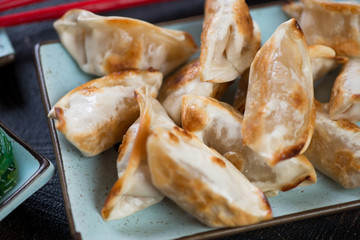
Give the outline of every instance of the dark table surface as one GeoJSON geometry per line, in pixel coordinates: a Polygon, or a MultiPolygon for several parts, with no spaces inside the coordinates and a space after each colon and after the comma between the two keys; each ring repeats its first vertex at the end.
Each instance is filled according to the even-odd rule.
{"type": "MultiPolygon", "coordinates": [[[[0,68],[0,120],[4,123],[19,136],[48,159],[56,166],[55,156],[43,104],[41,98],[34,62],[34,47],[37,43],[48,40],[59,39],[52,26],[53,20],[38,23],[34,23],[7,28],[6,30],[16,51],[16,57],[14,62],[0,68]]],[[[0,222],[0,239],[71,239],[58,173],[57,172],[51,180],[0,222]]],[[[225,237],[221,239],[360,239],[360,209],[295,222],[225,237]]],[[[204,0],[180,0],[171,2],[110,12],[103,15],[115,15],[131,17],[155,23],[203,14],[203,8],[204,0]]],[[[58,4],[71,1],[54,0],[20,8],[3,13],[4,14],[58,4]]],[[[253,5],[270,1],[247,1],[249,5],[253,5]]]]}

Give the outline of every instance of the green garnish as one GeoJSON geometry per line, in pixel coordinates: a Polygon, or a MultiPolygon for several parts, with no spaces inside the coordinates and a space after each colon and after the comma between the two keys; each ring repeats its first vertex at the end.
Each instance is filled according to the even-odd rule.
{"type": "Polygon", "coordinates": [[[2,198],[16,183],[16,179],[17,171],[14,157],[11,143],[7,138],[5,134],[1,128],[0,131],[0,198],[2,198]]]}

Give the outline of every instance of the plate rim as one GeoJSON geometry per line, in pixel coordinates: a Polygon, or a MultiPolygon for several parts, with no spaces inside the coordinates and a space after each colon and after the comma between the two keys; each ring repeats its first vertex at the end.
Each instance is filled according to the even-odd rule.
{"type": "MultiPolygon", "coordinates": [[[[219,228],[199,233],[184,236],[176,239],[196,240],[200,239],[217,238],[236,234],[244,232],[252,231],[298,221],[308,219],[319,217],[336,213],[348,211],[355,209],[360,208],[360,199],[358,200],[312,209],[276,217],[270,220],[246,226],[236,227],[219,228]]],[[[53,119],[47,118],[53,145],[58,166],[60,167],[58,171],[67,215],[69,223],[70,232],[73,239],[82,239],[81,233],[76,231],[75,225],[68,194],[65,174],[62,161],[63,161],[58,138],[55,126],[53,119]]],[[[34,53],[36,69],[45,113],[46,115],[51,109],[46,87],[45,80],[42,69],[40,50],[42,46],[57,43],[61,44],[59,40],[49,40],[37,43],[34,48],[34,53]]],[[[196,16],[159,23],[155,24],[162,26],[167,24],[184,22],[197,20],[203,16],[201,15],[196,16]]],[[[273,1],[273,2],[251,6],[250,9],[265,7],[282,4],[287,1],[273,1]]]]}
{"type": "Polygon", "coordinates": [[[49,101],[46,85],[45,82],[45,78],[42,70],[41,57],[40,50],[42,46],[49,44],[60,43],[60,40],[48,40],[36,44],[34,48],[35,67],[39,86],[41,92],[41,96],[44,107],[44,113],[45,113],[49,129],[58,169],[58,175],[60,180],[60,184],[62,191],[67,218],[69,222],[70,233],[73,239],[82,240],[81,233],[76,231],[73,215],[72,206],[71,208],[68,192],[67,185],[67,181],[65,176],[62,156],[58,138],[56,131],[54,120],[47,117],[48,113],[51,109],[50,99],[49,101]]]}

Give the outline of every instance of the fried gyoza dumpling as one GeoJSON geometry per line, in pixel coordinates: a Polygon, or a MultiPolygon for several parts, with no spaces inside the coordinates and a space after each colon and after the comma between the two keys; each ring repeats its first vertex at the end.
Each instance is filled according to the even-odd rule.
{"type": "Polygon", "coordinates": [[[231,106],[225,103],[217,101],[216,99],[190,95],[183,96],[182,115],[182,124],[184,129],[198,136],[208,146],[215,149],[229,160],[255,185],[268,196],[272,196],[279,191],[286,191],[296,187],[299,185],[303,186],[311,184],[316,182],[316,173],[314,168],[305,156],[301,155],[279,163],[272,167],[268,166],[264,158],[263,158],[242,143],[241,129],[243,116],[231,106]]]}
{"type": "Polygon", "coordinates": [[[360,58],[351,58],[347,64],[343,68],[339,75],[336,79],[333,87],[331,96],[330,101],[330,109],[329,113],[332,120],[336,120],[343,119],[354,121],[360,121],[360,58]]]}
{"type": "Polygon", "coordinates": [[[160,127],[155,129],[148,139],[147,146],[148,159],[152,180],[156,187],[179,206],[205,224],[212,227],[233,226],[241,226],[255,223],[272,218],[272,212],[266,198],[262,192],[247,180],[245,176],[237,169],[225,158],[214,150],[208,147],[199,139],[194,135],[176,126],[169,130],[160,127]]]}
{"type": "MultiPolygon", "coordinates": [[[[314,82],[318,80],[334,69],[340,65],[345,63],[348,61],[348,57],[340,56],[335,56],[336,54],[334,50],[329,47],[322,45],[312,45],[308,47],[309,51],[310,60],[312,73],[314,82]]],[[[246,99],[248,87],[249,69],[242,74],[240,79],[239,79],[235,94],[233,105],[236,109],[242,113],[245,111],[246,99]]]]}
{"type": "Polygon", "coordinates": [[[295,20],[293,19],[281,24],[260,50],[257,54],[250,68],[249,83],[242,129],[242,134],[244,143],[260,155],[265,158],[270,166],[274,166],[278,162],[303,153],[306,149],[311,139],[313,131],[315,118],[314,97],[313,82],[307,44],[300,28],[295,20]]]}
{"type": "Polygon", "coordinates": [[[101,212],[103,219],[107,221],[112,220],[120,219],[160,202],[165,196],[154,187],[151,181],[149,170],[147,164],[146,159],[143,159],[145,148],[140,141],[136,141],[136,136],[138,135],[140,123],[137,121],[127,131],[119,148],[119,153],[117,163],[118,179],[112,188],[106,200],[103,208],[101,212]]]}
{"type": "Polygon", "coordinates": [[[61,42],[76,61],[82,70],[87,73],[100,76],[117,71],[131,69],[140,69],[144,70],[151,67],[160,71],[165,75],[174,70],[183,63],[193,54],[197,51],[197,46],[190,34],[182,31],[172,30],[159,27],[146,22],[134,19],[122,17],[103,17],[84,10],[75,9],[69,11],[61,18],[54,23],[54,27],[59,35],[61,42]]]}
{"type": "Polygon", "coordinates": [[[327,46],[323,45],[315,44],[317,45],[313,45],[309,46],[309,53],[311,64],[311,68],[313,77],[313,81],[315,82],[340,65],[345,63],[348,61],[348,57],[342,56],[336,56],[336,52],[331,48],[327,46]]]}
{"type": "Polygon", "coordinates": [[[120,141],[128,128],[135,122],[139,115],[139,107],[134,95],[134,90],[142,86],[148,86],[152,95],[156,97],[162,81],[162,73],[154,70],[127,70],[129,71],[116,72],[88,82],[72,90],[62,97],[49,112],[48,117],[57,119],[56,128],[65,135],[70,142],[81,151],[84,156],[94,156],[104,151],[120,141]]]}
{"type": "Polygon", "coordinates": [[[201,82],[199,74],[199,61],[193,61],[183,67],[169,77],[165,79],[163,84],[159,92],[159,101],[163,106],[169,115],[179,127],[180,125],[181,97],[186,94],[191,94],[203,96],[207,96],[216,98],[220,98],[223,92],[227,89],[231,82],[221,83],[201,82]]]}
{"type": "Polygon", "coordinates": [[[117,161],[118,179],[112,188],[107,198],[102,211],[102,216],[104,220],[113,220],[122,218],[160,202],[165,196],[156,189],[152,183],[147,161],[146,144],[147,139],[152,130],[158,126],[166,127],[170,129],[175,125],[168,116],[165,111],[157,100],[149,95],[148,89],[140,88],[135,90],[136,98],[139,104],[140,110],[140,117],[128,130],[119,149],[119,153],[117,161]]]}
{"type": "Polygon", "coordinates": [[[231,81],[238,77],[244,71],[249,67],[253,59],[261,44],[261,36],[259,28],[253,21],[250,15],[249,9],[244,0],[207,0],[205,4],[203,29],[201,34],[200,75],[201,81],[220,82],[226,82],[231,81]]]}
{"type": "Polygon", "coordinates": [[[360,4],[357,2],[348,2],[344,3],[331,1],[317,0],[301,0],[304,8],[300,18],[299,23],[304,33],[309,45],[318,44],[326,45],[334,49],[338,55],[353,56],[360,56],[360,23],[359,19],[360,15],[360,4]]]}
{"type": "Polygon", "coordinates": [[[355,188],[360,187],[360,127],[353,123],[347,120],[339,120],[335,121],[331,120],[328,114],[328,104],[323,105],[317,102],[316,122],[313,136],[310,145],[305,154],[317,169],[337,182],[346,188],[355,188]]]}

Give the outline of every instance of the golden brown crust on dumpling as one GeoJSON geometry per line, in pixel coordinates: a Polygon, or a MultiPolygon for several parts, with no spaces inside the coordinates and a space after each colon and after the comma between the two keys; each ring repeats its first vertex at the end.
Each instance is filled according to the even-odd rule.
{"type": "Polygon", "coordinates": [[[245,1],[238,1],[234,4],[235,20],[236,24],[239,28],[243,30],[242,32],[246,34],[247,34],[247,38],[250,40],[253,36],[253,28],[254,30],[253,22],[252,18],[250,14],[247,14],[247,11],[249,11],[249,8],[245,1]]]}
{"type": "Polygon", "coordinates": [[[241,226],[255,223],[272,218],[271,210],[265,196],[259,190],[249,183],[247,179],[224,158],[215,151],[205,146],[198,138],[184,130],[176,127],[171,130],[165,130],[161,128],[156,129],[152,135],[148,138],[147,147],[149,156],[148,160],[154,184],[168,197],[177,203],[179,206],[205,224],[209,226],[217,227],[224,226],[241,226]],[[222,185],[226,182],[233,184],[226,185],[222,185]],[[193,158],[197,156],[196,162],[193,158]],[[231,189],[234,187],[238,190],[231,189]]]}
{"type": "Polygon", "coordinates": [[[58,101],[50,112],[48,116],[58,120],[55,124],[55,127],[64,134],[66,138],[86,156],[94,156],[106,150],[121,140],[126,131],[130,126],[139,117],[139,107],[135,98],[134,91],[137,87],[145,86],[149,87],[150,94],[156,97],[162,81],[162,73],[152,69],[146,70],[128,70],[120,72],[115,72],[101,78],[95,79],[77,87],[66,94],[58,101]]]}
{"type": "MultiPolygon", "coordinates": [[[[182,125],[185,130],[192,132],[198,130],[206,126],[207,122],[207,117],[209,113],[204,109],[198,108],[194,108],[189,111],[182,111],[182,125]]],[[[228,104],[217,100],[217,99],[209,97],[190,95],[184,95],[182,99],[182,109],[185,110],[188,108],[188,104],[190,104],[192,99],[201,99],[205,106],[208,104],[214,106],[214,107],[219,106],[222,110],[227,112],[231,115],[237,116],[242,119],[242,117],[239,112],[238,112],[228,104]]]]}
{"type": "MultiPolygon", "coordinates": [[[[195,60],[184,66],[167,78],[165,80],[160,90],[158,99],[161,103],[171,93],[184,87],[192,82],[199,77],[199,70],[200,62],[197,60],[195,60]]],[[[220,98],[223,92],[227,89],[231,82],[226,83],[213,83],[207,85],[213,85],[212,90],[209,94],[208,93],[209,97],[220,98]]],[[[208,83],[200,83],[200,87],[204,85],[208,83]]],[[[191,93],[190,91],[186,93],[191,93]]]]}
{"type": "MultiPolygon", "coordinates": [[[[333,1],[325,1],[315,0],[313,1],[325,8],[327,11],[340,12],[348,13],[353,14],[360,14],[360,5],[356,4],[355,3],[355,2],[348,1],[348,2],[344,4],[344,3],[333,1]]],[[[305,2],[310,0],[303,0],[305,2]]]]}
{"type": "Polygon", "coordinates": [[[226,111],[231,115],[237,116],[242,119],[242,117],[239,112],[226,103],[216,100],[215,98],[199,96],[189,95],[184,95],[182,99],[182,109],[181,116],[182,124],[183,128],[190,132],[194,132],[200,130],[206,126],[208,117],[208,113],[206,109],[196,108],[191,109],[191,111],[185,111],[188,106],[191,102],[192,99],[197,98],[202,100],[205,105],[208,104],[214,106],[219,106],[222,110],[226,111]]]}
{"type": "Polygon", "coordinates": [[[198,76],[200,62],[195,60],[181,68],[175,73],[168,77],[164,82],[159,93],[159,98],[158,96],[159,101],[162,101],[169,93],[174,91],[177,89],[182,87],[191,81],[198,76]]]}
{"type": "Polygon", "coordinates": [[[321,44],[326,45],[334,49],[338,55],[353,56],[360,56],[360,23],[359,19],[360,11],[360,4],[353,2],[344,3],[332,1],[310,0],[300,0],[303,4],[304,8],[299,22],[305,34],[307,40],[310,45],[315,44],[321,44]]]}
{"type": "Polygon", "coordinates": [[[258,52],[250,68],[249,82],[243,123],[242,127],[243,143],[268,160],[268,163],[272,166],[278,162],[300,154],[304,152],[310,142],[314,126],[315,116],[313,84],[308,49],[303,33],[295,20],[293,19],[281,24],[271,37],[258,52]]]}
{"type": "Polygon", "coordinates": [[[201,36],[200,73],[201,81],[214,82],[226,82],[231,81],[241,75],[243,71],[249,67],[256,52],[260,47],[261,43],[261,38],[258,26],[253,22],[247,5],[244,0],[237,0],[223,1],[218,0],[214,1],[206,1],[203,28],[201,36]]]}
{"type": "Polygon", "coordinates": [[[353,133],[359,133],[360,131],[359,125],[358,127],[355,123],[354,123],[350,121],[341,119],[339,120],[337,120],[336,123],[339,128],[346,130],[353,133]]]}
{"type": "Polygon", "coordinates": [[[302,155],[281,162],[272,167],[268,166],[265,159],[260,156],[242,143],[241,127],[243,118],[232,106],[211,98],[191,95],[187,95],[183,96],[182,115],[183,128],[196,135],[208,146],[216,150],[225,157],[237,168],[255,185],[266,194],[289,190],[299,185],[303,186],[315,183],[317,179],[315,169],[306,157],[302,155]],[[201,120],[206,118],[206,122],[201,120]]]}
{"type": "Polygon", "coordinates": [[[181,124],[180,117],[181,101],[181,97],[186,94],[193,94],[203,96],[207,96],[216,98],[220,98],[224,92],[229,86],[232,82],[220,83],[201,82],[199,75],[199,69],[200,65],[199,60],[194,60],[184,66],[164,80],[164,83],[159,92],[159,96],[158,98],[160,102],[177,125],[181,124]]]}
{"type": "Polygon", "coordinates": [[[331,119],[334,120],[344,119],[352,121],[360,121],[360,85],[359,81],[360,75],[360,59],[356,58],[351,58],[344,66],[336,79],[332,89],[329,108],[330,108],[329,113],[331,119]]]}
{"type": "Polygon", "coordinates": [[[192,207],[196,209],[201,209],[202,214],[206,215],[209,217],[201,219],[206,225],[215,227],[216,226],[239,226],[248,225],[259,221],[258,217],[256,217],[248,213],[240,212],[238,210],[235,206],[230,205],[223,209],[221,207],[227,203],[227,200],[222,196],[215,193],[205,184],[199,179],[195,179],[191,181],[182,173],[185,171],[182,167],[173,162],[171,158],[159,151],[159,159],[161,159],[164,167],[159,169],[165,170],[155,176],[161,176],[154,180],[160,184],[172,184],[173,188],[177,189],[180,194],[184,195],[184,201],[194,203],[196,204],[192,207]],[[201,189],[201,196],[195,192],[191,192],[191,194],[186,190],[189,189],[201,189]],[[176,174],[169,176],[166,173],[166,169],[174,169],[176,174]],[[217,208],[215,213],[211,211],[217,206],[221,206],[217,208]]]}
{"type": "Polygon", "coordinates": [[[78,144],[75,146],[83,152],[83,153],[87,152],[95,155],[108,149],[121,140],[126,131],[130,126],[138,117],[138,107],[128,107],[127,110],[127,117],[120,121],[116,119],[111,119],[107,124],[100,128],[94,130],[94,131],[79,135],[74,136],[71,141],[78,144]]]}
{"type": "Polygon", "coordinates": [[[317,102],[316,122],[315,129],[310,145],[305,154],[316,168],[326,175],[333,179],[346,188],[355,188],[360,186],[360,127],[350,121],[344,120],[332,121],[328,114],[328,107],[317,102]]]}
{"type": "Polygon", "coordinates": [[[61,42],[67,50],[73,57],[84,72],[100,76],[108,74],[115,71],[130,69],[140,69],[144,70],[152,67],[159,70],[165,75],[173,71],[183,63],[198,50],[196,43],[189,33],[182,31],[167,29],[139,20],[130,18],[110,16],[108,17],[100,16],[84,10],[77,9],[73,9],[64,14],[64,16],[54,22],[54,26],[59,36],[61,42]]]}
{"type": "MultiPolygon", "coordinates": [[[[202,109],[195,109],[192,111],[183,111],[182,109],[181,116],[181,123],[183,128],[191,132],[197,131],[202,129],[207,123],[208,118],[206,112],[202,109]]],[[[182,108],[183,110],[184,106],[186,99],[189,95],[185,95],[184,97],[183,95],[183,101],[182,108]]]]}

